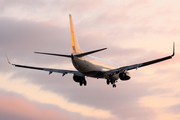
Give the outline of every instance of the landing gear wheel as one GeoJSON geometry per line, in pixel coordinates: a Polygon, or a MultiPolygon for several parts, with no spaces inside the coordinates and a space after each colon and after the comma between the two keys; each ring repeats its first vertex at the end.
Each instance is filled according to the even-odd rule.
{"type": "Polygon", "coordinates": [[[116,84],[113,84],[113,88],[116,88],[116,84]]]}
{"type": "Polygon", "coordinates": [[[82,82],[78,83],[81,85],[79,86],[82,86],[82,82]]]}
{"type": "Polygon", "coordinates": [[[110,82],[107,78],[106,84],[107,83],[108,86],[110,82]]]}
{"type": "Polygon", "coordinates": [[[84,86],[88,85],[87,84],[86,80],[84,80],[84,86]]]}

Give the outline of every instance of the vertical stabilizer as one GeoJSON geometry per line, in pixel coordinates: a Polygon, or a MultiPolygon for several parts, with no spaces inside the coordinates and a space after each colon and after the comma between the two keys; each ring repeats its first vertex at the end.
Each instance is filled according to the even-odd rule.
{"type": "Polygon", "coordinates": [[[70,23],[71,35],[72,45],[72,49],[73,53],[82,53],[81,49],[80,49],[77,38],[75,30],[72,19],[71,14],[69,14],[70,23]]]}

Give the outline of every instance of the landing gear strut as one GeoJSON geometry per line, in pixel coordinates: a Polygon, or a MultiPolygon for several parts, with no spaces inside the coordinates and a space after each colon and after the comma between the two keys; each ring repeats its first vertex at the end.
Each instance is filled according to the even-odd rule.
{"type": "Polygon", "coordinates": [[[115,84],[115,80],[111,80],[111,84],[115,84]]]}
{"type": "Polygon", "coordinates": [[[115,88],[116,86],[115,82],[117,82],[115,80],[111,80],[112,87],[115,88]]]}

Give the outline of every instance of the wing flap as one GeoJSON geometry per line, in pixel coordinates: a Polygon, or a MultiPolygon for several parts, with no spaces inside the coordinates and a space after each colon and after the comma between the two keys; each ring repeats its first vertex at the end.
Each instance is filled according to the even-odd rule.
{"type": "Polygon", "coordinates": [[[12,64],[13,65],[16,67],[20,67],[25,68],[38,70],[45,70],[42,68],[38,67],[26,66],[22,65],[12,64]]]}

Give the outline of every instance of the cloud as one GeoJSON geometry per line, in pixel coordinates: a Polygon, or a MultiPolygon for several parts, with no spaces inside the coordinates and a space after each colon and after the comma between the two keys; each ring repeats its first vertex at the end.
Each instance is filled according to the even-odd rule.
{"type": "MultiPolygon", "coordinates": [[[[7,118],[28,119],[33,112],[28,114],[24,112],[27,109],[42,111],[46,111],[52,115],[49,119],[53,118],[62,119],[92,119],[106,119],[123,119],[127,120],[132,119],[138,120],[151,119],[177,119],[176,113],[179,103],[173,103],[180,99],[178,95],[179,89],[179,46],[178,41],[180,37],[178,33],[179,29],[178,27],[179,19],[178,13],[179,7],[175,1],[170,3],[166,1],[139,0],[121,1],[71,1],[59,1],[55,0],[51,1],[23,1],[19,0],[13,1],[1,1],[0,34],[0,73],[2,78],[6,75],[13,73],[13,75],[4,79],[0,79],[2,90],[0,93],[2,102],[9,101],[11,105],[16,107],[16,105],[23,106],[22,110],[16,111],[12,108],[1,105],[6,111],[0,110],[0,116],[5,115],[2,119],[7,118]],[[39,55],[32,53],[35,51],[49,52],[67,54],[71,54],[71,41],[68,16],[69,12],[72,14],[76,31],[80,45],[83,51],[88,51],[106,47],[109,49],[92,55],[112,61],[122,66],[147,61],[172,54],[171,44],[174,40],[176,43],[176,55],[170,60],[161,63],[131,71],[131,80],[124,82],[119,80],[116,89],[112,89],[111,85],[107,86],[105,80],[101,79],[95,79],[87,77],[88,86],[82,87],[73,81],[72,75],[67,75],[63,77],[59,74],[54,73],[50,75],[44,71],[39,71],[23,69],[8,65],[5,55],[6,50],[12,63],[22,64],[35,66],[56,68],[61,69],[74,69],[70,59],[51,56],[39,55]],[[172,108],[172,113],[167,114],[168,109],[172,108]],[[153,100],[156,104],[150,104],[153,100]],[[62,105],[60,104],[65,102],[66,106],[62,105]],[[160,104],[162,100],[166,101],[160,104]]],[[[38,112],[40,116],[32,115],[34,119],[44,118],[41,112],[38,112]]]]}
{"type": "MultiPolygon", "coordinates": [[[[82,105],[90,106],[95,109],[99,108],[103,110],[111,111],[115,118],[113,119],[130,119],[134,118],[139,119],[150,119],[156,114],[153,110],[153,108],[144,107],[139,105],[139,99],[144,96],[154,94],[155,90],[148,93],[148,88],[151,88],[152,84],[132,82],[141,79],[145,79],[147,83],[147,76],[143,73],[138,77],[132,76],[131,81],[125,82],[119,81],[117,91],[114,91],[110,86],[106,86],[106,82],[103,80],[99,80],[87,78],[88,80],[88,86],[84,88],[75,83],[72,78],[72,75],[68,75],[62,78],[60,74],[53,74],[49,76],[48,73],[44,72],[29,70],[22,69],[13,67],[8,65],[5,57],[4,52],[1,56],[3,57],[1,64],[9,71],[17,71],[11,78],[12,81],[14,78],[19,79],[19,75],[24,78],[28,78],[27,85],[30,84],[33,86],[41,86],[40,90],[53,93],[68,99],[69,103],[75,103],[79,105],[84,104],[82,105]],[[113,101],[113,103],[110,102],[113,101]]],[[[45,59],[40,58],[37,60],[38,55],[33,56],[33,55],[26,54],[34,49],[52,50],[57,49],[56,51],[62,50],[62,53],[71,52],[71,43],[67,41],[69,32],[69,28],[62,28],[56,27],[49,25],[25,21],[3,20],[7,22],[2,22],[5,27],[9,27],[3,33],[7,33],[9,29],[13,31],[14,35],[13,37],[7,34],[1,37],[6,40],[0,42],[4,45],[0,49],[4,50],[8,47],[10,51],[11,58],[17,58],[20,64],[22,60],[26,62],[32,63],[39,63],[44,66],[52,62],[55,66],[54,62],[59,63],[59,59],[54,56],[51,60],[49,56],[44,56],[45,59]],[[51,35],[56,39],[49,44],[49,39],[51,39],[51,35]],[[22,53],[22,55],[13,55],[15,50],[18,51],[15,53],[22,53]],[[16,25],[19,26],[19,31],[16,31],[16,25]],[[61,43],[66,44],[59,48],[61,43]],[[65,46],[69,43],[70,49],[65,46]],[[21,38],[28,40],[22,42],[21,38]],[[21,46],[26,46],[29,45],[28,47],[18,47],[21,46]],[[18,34],[24,31],[24,34],[18,34]],[[63,37],[64,36],[62,40],[59,36],[63,37]],[[35,42],[38,45],[34,45],[35,42]],[[58,59],[57,61],[55,60],[53,59],[58,59]],[[22,57],[25,56],[25,59],[22,57]],[[67,33],[65,32],[67,29],[67,33]]],[[[111,48],[95,55],[108,59],[107,54],[111,55],[112,59],[122,64],[122,65],[144,61],[151,59],[156,58],[162,54],[151,51],[149,52],[144,49],[138,48],[126,48],[110,45],[109,46],[111,48]],[[119,62],[120,58],[121,57],[123,62],[119,62]],[[122,56],[117,57],[117,53],[122,56]],[[122,59],[125,57],[129,58],[131,59],[122,59]]],[[[94,43],[93,42],[87,43],[82,41],[81,36],[80,35],[81,44],[85,50],[91,49],[94,43]]],[[[72,64],[68,60],[60,59],[61,63],[66,68],[65,63],[72,64]]],[[[105,40],[104,44],[108,45],[108,41],[105,40]]],[[[89,37],[86,41],[92,41],[89,37]]],[[[94,40],[97,39],[95,34],[95,36],[93,36],[94,40]]],[[[18,87],[22,90],[24,87],[18,87]]],[[[97,44],[94,48],[98,48],[97,44]]],[[[13,84],[17,85],[17,81],[13,84]]],[[[140,72],[142,71],[137,71],[136,74],[140,72]]],[[[163,91],[159,93],[167,92],[162,90],[163,91]]],[[[99,45],[102,43],[98,43],[99,45]]],[[[24,84],[21,86],[25,86],[24,84]]],[[[87,119],[90,117],[86,117],[87,119]]],[[[61,68],[61,66],[58,67],[61,68]]]]}
{"type": "Polygon", "coordinates": [[[168,108],[168,111],[173,112],[171,113],[178,114],[179,116],[180,112],[180,104],[176,104],[168,108]]]}
{"type": "MultiPolygon", "coordinates": [[[[32,11],[36,12],[33,10],[36,9],[45,5],[45,2],[41,0],[25,0],[27,1],[21,0],[10,0],[8,1],[4,0],[0,0],[0,12],[1,16],[15,17],[17,15],[19,16],[18,12],[19,14],[20,10],[28,10],[30,11],[28,12],[32,11]]],[[[24,12],[26,11],[22,11],[24,12]]]]}
{"type": "Polygon", "coordinates": [[[47,65],[48,63],[50,64],[54,62],[58,63],[60,59],[63,63],[67,63],[67,58],[59,58],[58,57],[41,55],[34,54],[33,52],[37,51],[48,52],[66,54],[70,54],[71,52],[70,33],[69,28],[61,28],[44,24],[40,24],[35,22],[23,21],[18,21],[10,19],[0,19],[0,27],[1,25],[0,32],[0,39],[1,49],[0,47],[1,52],[0,56],[4,58],[5,53],[5,50],[9,56],[9,58],[11,62],[15,62],[23,65],[23,61],[27,63],[33,63],[34,65],[41,64],[47,65]]]}
{"type": "Polygon", "coordinates": [[[108,111],[99,109],[98,109],[91,107],[89,107],[85,105],[81,105],[71,102],[70,102],[66,99],[58,95],[51,92],[45,91],[43,89],[42,91],[40,86],[36,86],[31,84],[25,84],[25,82],[22,78],[22,81],[20,78],[16,80],[16,79],[7,80],[10,79],[10,75],[2,76],[1,74],[1,84],[0,88],[10,92],[13,91],[24,96],[29,99],[37,102],[44,103],[48,104],[55,105],[70,112],[73,112],[78,113],[84,116],[98,118],[110,118],[114,116],[108,111]],[[5,79],[7,81],[2,81],[5,79]],[[17,85],[12,85],[15,84],[17,85]],[[52,99],[47,99],[50,98],[52,99]],[[22,90],[23,88],[23,92],[22,90]]]}
{"type": "Polygon", "coordinates": [[[1,99],[0,100],[0,119],[4,119],[9,120],[13,119],[14,120],[25,120],[23,119],[30,120],[37,120],[41,119],[48,120],[52,119],[56,120],[61,119],[72,119],[69,115],[62,110],[54,108],[52,107],[54,106],[46,105],[45,105],[37,103],[30,101],[19,95],[14,93],[9,92],[5,92],[1,90],[0,95],[1,99]]]}
{"type": "Polygon", "coordinates": [[[81,12],[81,13],[83,12],[82,9],[87,12],[88,11],[92,11],[92,8],[96,8],[104,2],[101,0],[89,0],[85,1],[81,0],[75,2],[72,0],[68,0],[70,1],[54,1],[52,2],[54,5],[59,7],[60,6],[61,6],[63,10],[70,11],[74,13],[81,12]]]}

